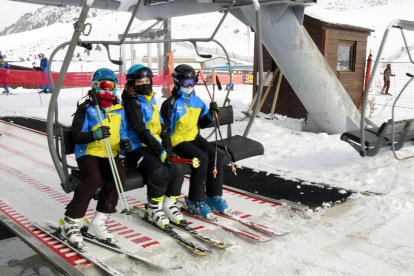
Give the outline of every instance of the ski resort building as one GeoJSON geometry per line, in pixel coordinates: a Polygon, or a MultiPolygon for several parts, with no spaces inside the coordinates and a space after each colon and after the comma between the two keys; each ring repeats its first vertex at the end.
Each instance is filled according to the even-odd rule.
{"type": "MultiPolygon", "coordinates": [[[[361,100],[364,85],[365,67],[365,63],[367,55],[367,43],[368,37],[373,30],[357,26],[340,24],[325,21],[305,15],[303,24],[305,28],[348,94],[355,105],[361,100]]],[[[283,77],[281,83],[276,106],[276,113],[288,116],[294,118],[302,118],[307,117],[308,112],[296,95],[293,89],[289,84],[287,80],[283,77]]],[[[277,69],[277,64],[271,57],[265,46],[263,46],[263,65],[265,73],[269,71],[273,72],[277,69]]],[[[271,90],[261,109],[265,114],[270,112],[275,93],[274,92],[277,85],[277,77],[273,81],[271,90]]],[[[257,58],[255,58],[255,71],[257,71],[257,58]]]]}

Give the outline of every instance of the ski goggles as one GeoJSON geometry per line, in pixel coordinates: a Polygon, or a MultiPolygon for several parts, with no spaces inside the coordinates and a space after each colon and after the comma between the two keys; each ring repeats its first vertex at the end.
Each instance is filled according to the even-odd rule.
{"type": "Polygon", "coordinates": [[[196,83],[195,79],[191,78],[188,78],[180,80],[179,84],[181,84],[179,85],[183,87],[187,87],[189,86],[194,87],[196,83]]]}
{"type": "Polygon", "coordinates": [[[116,86],[114,82],[109,80],[101,80],[103,81],[99,81],[96,85],[100,90],[111,91],[113,91],[115,89],[115,85],[116,86]]]}

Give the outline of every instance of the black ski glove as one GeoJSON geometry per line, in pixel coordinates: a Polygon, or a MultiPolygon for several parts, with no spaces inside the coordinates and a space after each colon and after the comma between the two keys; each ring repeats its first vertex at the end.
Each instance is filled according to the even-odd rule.
{"type": "Polygon", "coordinates": [[[130,140],[128,139],[123,139],[125,140],[121,140],[120,144],[122,149],[127,152],[129,152],[132,148],[132,144],[130,140]]]}
{"type": "Polygon", "coordinates": [[[218,114],[219,110],[219,107],[217,103],[218,102],[213,101],[210,103],[209,110],[212,112],[210,113],[217,112],[218,114]]]}
{"type": "Polygon", "coordinates": [[[110,136],[110,127],[106,126],[102,126],[93,131],[93,138],[96,140],[98,140],[106,138],[110,136]]]}

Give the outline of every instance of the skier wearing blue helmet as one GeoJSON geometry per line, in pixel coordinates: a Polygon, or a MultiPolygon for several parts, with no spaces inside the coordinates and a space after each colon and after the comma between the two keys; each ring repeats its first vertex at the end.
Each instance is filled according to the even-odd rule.
{"type": "Polygon", "coordinates": [[[169,136],[165,130],[163,121],[161,117],[154,97],[155,93],[152,88],[152,80],[153,74],[151,69],[141,64],[133,65],[128,71],[127,76],[127,82],[122,97],[128,124],[128,136],[130,137],[132,146],[130,151],[126,153],[126,159],[128,163],[139,170],[142,174],[147,185],[148,208],[148,219],[159,227],[164,229],[170,222],[178,224],[182,224],[186,223],[180,210],[177,204],[176,199],[180,196],[183,179],[183,174],[179,165],[169,162],[169,158],[173,156],[173,153],[169,136]]]}
{"type": "Polygon", "coordinates": [[[118,244],[113,235],[108,229],[106,223],[111,213],[115,213],[118,200],[118,194],[114,183],[104,139],[108,138],[116,166],[118,170],[122,185],[125,183],[125,173],[124,168],[119,158],[121,148],[120,144],[127,148],[131,145],[128,141],[126,121],[123,107],[115,96],[118,82],[116,74],[111,69],[103,68],[96,71],[93,75],[88,99],[77,107],[71,127],[72,139],[75,144],[75,156],[83,182],[76,187],[72,201],[67,205],[65,215],[63,227],[63,235],[75,246],[81,250],[86,250],[80,230],[81,220],[84,216],[90,201],[95,195],[96,191],[101,188],[97,204],[95,217],[88,229],[88,233],[108,243],[118,244]],[[97,110],[101,113],[102,122],[98,115],[97,110]]]}

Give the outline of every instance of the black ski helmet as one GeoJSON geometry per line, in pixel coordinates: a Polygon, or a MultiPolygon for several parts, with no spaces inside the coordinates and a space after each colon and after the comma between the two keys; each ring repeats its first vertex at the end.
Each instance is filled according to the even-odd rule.
{"type": "Polygon", "coordinates": [[[180,85],[180,81],[184,79],[194,79],[197,84],[198,78],[198,77],[194,68],[189,65],[185,64],[181,64],[181,65],[176,66],[172,74],[172,77],[175,85],[177,89],[178,89],[180,85]]]}

